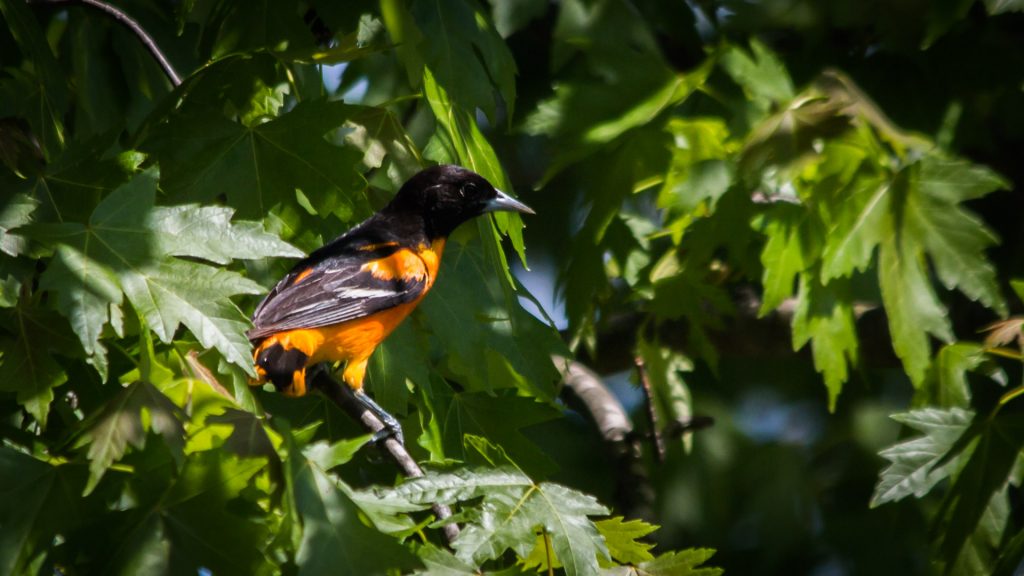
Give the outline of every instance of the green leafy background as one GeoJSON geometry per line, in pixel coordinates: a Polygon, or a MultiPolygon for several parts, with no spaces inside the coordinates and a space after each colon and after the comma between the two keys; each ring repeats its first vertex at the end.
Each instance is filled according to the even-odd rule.
{"type": "Polygon", "coordinates": [[[0,420],[0,574],[482,574],[841,574],[1016,574],[1023,560],[1021,390],[1023,282],[1020,183],[1024,181],[1024,4],[1018,1],[892,2],[816,1],[433,0],[116,2],[145,28],[184,80],[174,86],[131,31],[87,6],[0,0],[0,420]],[[402,481],[360,428],[322,394],[293,399],[247,385],[253,374],[245,332],[253,305],[291,263],[383,206],[407,177],[436,161],[463,164],[535,207],[537,216],[495,215],[461,227],[447,245],[440,281],[425,302],[371,359],[369,388],[382,405],[402,419],[410,452],[427,467],[426,477],[402,481]],[[632,418],[633,431],[618,444],[609,444],[561,381],[565,358],[575,358],[598,373],[632,418]],[[463,535],[447,547],[430,507],[450,504],[463,535]]]}

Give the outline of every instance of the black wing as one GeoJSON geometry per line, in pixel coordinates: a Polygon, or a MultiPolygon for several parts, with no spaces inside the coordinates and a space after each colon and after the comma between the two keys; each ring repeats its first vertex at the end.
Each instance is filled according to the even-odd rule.
{"type": "Polygon", "coordinates": [[[365,244],[358,246],[333,246],[334,255],[314,254],[297,265],[285,278],[280,281],[255,310],[252,320],[254,327],[247,332],[248,339],[255,341],[277,332],[296,329],[322,327],[364,317],[416,299],[424,292],[428,281],[426,269],[422,261],[407,248],[401,248],[394,241],[382,244],[365,244]],[[405,273],[391,278],[388,274],[374,273],[372,269],[374,262],[389,262],[404,262],[405,273]]]}

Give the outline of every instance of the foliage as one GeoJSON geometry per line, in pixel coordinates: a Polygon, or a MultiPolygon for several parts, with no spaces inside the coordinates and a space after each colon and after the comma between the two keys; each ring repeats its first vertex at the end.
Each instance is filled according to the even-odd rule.
{"type": "MultiPolygon", "coordinates": [[[[117,3],[147,30],[184,79],[173,86],[131,31],[87,6],[0,0],[0,417],[0,573],[417,573],[718,574],[706,544],[724,549],[714,560],[737,572],[1014,574],[1024,557],[1020,502],[1021,318],[1019,199],[1007,190],[1024,177],[1019,160],[1024,128],[1019,2],[881,3],[796,1],[706,2],[399,0],[348,3],[272,1],[257,7],[234,0],[117,3]],[[440,281],[421,307],[379,350],[370,364],[371,393],[401,418],[413,457],[430,465],[422,478],[398,481],[359,427],[322,394],[292,400],[247,384],[252,374],[246,315],[290,263],[380,208],[410,174],[435,161],[471,167],[507,192],[517,190],[539,211],[532,221],[505,213],[462,227],[448,243],[440,281]],[[606,377],[628,369],[651,387],[649,429],[671,438],[663,467],[642,461],[660,494],[632,509],[591,425],[560,401],[561,357],[584,359],[606,377]],[[463,534],[447,549],[430,507],[451,504],[463,534]],[[561,305],[536,317],[526,309],[543,299],[544,273],[555,275],[561,305]],[[720,422],[708,432],[691,429],[708,412],[720,422]],[[795,414],[779,432],[772,427],[780,414],[795,414]],[[885,412],[910,435],[900,440],[885,412]],[[994,321],[984,343],[973,335],[994,321]]],[[[648,412],[623,394],[639,422],[648,412]]]]}

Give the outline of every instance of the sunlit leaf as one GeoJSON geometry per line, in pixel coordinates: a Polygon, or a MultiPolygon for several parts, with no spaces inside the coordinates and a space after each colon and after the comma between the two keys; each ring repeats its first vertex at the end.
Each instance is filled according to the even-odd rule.
{"type": "Polygon", "coordinates": [[[810,341],[816,370],[823,374],[828,392],[829,410],[835,410],[837,398],[848,375],[848,365],[857,365],[859,349],[853,305],[848,285],[844,281],[836,280],[823,287],[811,274],[801,274],[796,306],[792,322],[793,346],[797,351],[810,341]]]}
{"type": "Polygon", "coordinates": [[[184,256],[224,263],[233,258],[253,259],[268,256],[297,256],[302,254],[253,223],[230,223],[231,210],[190,205],[170,208],[153,207],[156,183],[151,176],[143,174],[105,198],[86,223],[39,224],[22,228],[26,235],[54,246],[58,250],[54,265],[43,274],[41,286],[58,294],[58,308],[67,316],[101,375],[106,377],[105,350],[99,339],[105,326],[117,318],[124,294],[146,323],[163,342],[169,342],[180,324],[187,326],[202,345],[220,350],[228,360],[251,371],[250,346],[243,333],[248,323],[228,296],[262,293],[263,287],[229,270],[171,257],[184,256]]]}
{"type": "Polygon", "coordinates": [[[8,197],[7,201],[0,209],[0,251],[11,256],[19,256],[27,247],[24,239],[15,233],[11,233],[10,230],[24,225],[30,222],[32,213],[38,205],[38,200],[23,194],[15,194],[8,197]]]}
{"type": "Polygon", "coordinates": [[[923,434],[902,442],[882,451],[880,455],[892,463],[881,474],[871,501],[871,506],[878,506],[887,502],[897,501],[911,495],[922,496],[932,489],[939,482],[947,478],[958,468],[960,461],[955,459],[936,467],[967,429],[973,414],[960,408],[941,410],[931,408],[893,415],[893,419],[923,434]]]}
{"type": "Polygon", "coordinates": [[[564,567],[566,574],[591,574],[597,571],[599,558],[608,559],[607,547],[589,516],[607,514],[608,510],[591,497],[559,485],[550,483],[535,483],[516,469],[466,469],[448,473],[433,474],[410,480],[395,488],[379,488],[374,493],[383,500],[405,505],[412,509],[429,507],[433,502],[452,503],[483,497],[473,520],[465,525],[460,536],[453,545],[457,557],[464,561],[476,563],[499,557],[510,548],[524,558],[534,546],[535,535],[542,527],[551,537],[553,550],[564,567]]]}
{"type": "Polygon", "coordinates": [[[78,442],[79,447],[88,446],[87,455],[90,462],[89,471],[89,481],[86,487],[86,493],[91,492],[112,464],[121,459],[130,445],[136,449],[142,449],[145,445],[148,432],[152,431],[160,435],[166,443],[180,454],[184,444],[183,416],[177,406],[152,385],[145,382],[136,382],[125,388],[106,404],[100,412],[91,417],[78,442]]]}
{"type": "MultiPolygon", "coordinates": [[[[453,161],[476,172],[507,194],[513,190],[493,148],[481,131],[475,119],[473,111],[454,101],[442,85],[436,81],[431,70],[427,67],[424,71],[424,93],[434,115],[443,130],[442,135],[446,140],[453,161]]],[[[493,221],[500,232],[508,236],[525,266],[525,248],[522,235],[523,223],[518,213],[501,212],[493,214],[493,221]]],[[[490,249],[500,262],[502,271],[511,285],[512,281],[504,254],[497,245],[497,234],[481,233],[485,242],[495,244],[490,249]]],[[[489,227],[481,226],[482,231],[489,227]]]]}
{"type": "Polygon", "coordinates": [[[631,520],[627,521],[622,517],[614,517],[609,519],[597,521],[595,525],[605,540],[612,558],[621,563],[635,565],[654,560],[654,556],[649,551],[655,546],[651,543],[638,540],[657,530],[659,527],[640,520],[631,520]]]}

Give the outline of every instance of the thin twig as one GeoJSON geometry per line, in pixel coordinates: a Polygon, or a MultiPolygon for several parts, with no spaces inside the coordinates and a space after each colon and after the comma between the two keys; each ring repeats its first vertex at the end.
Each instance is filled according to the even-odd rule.
{"type": "Polygon", "coordinates": [[[658,426],[658,419],[654,405],[653,392],[643,359],[639,356],[635,356],[634,361],[642,387],[644,391],[646,409],[649,421],[651,437],[654,444],[656,456],[659,463],[664,461],[665,451],[664,441],[658,426]]]}
{"type": "Polygon", "coordinates": [[[27,0],[30,4],[55,6],[72,5],[83,5],[99,10],[111,17],[134,33],[161,67],[168,78],[175,87],[179,86],[182,81],[180,77],[153,39],[137,21],[118,8],[98,0],[27,0]]]}
{"type": "MultiPolygon", "coordinates": [[[[385,430],[385,424],[369,410],[355,400],[351,393],[324,371],[318,371],[313,380],[313,387],[321,391],[328,398],[363,425],[368,432],[375,433],[385,430]]],[[[391,436],[382,441],[383,449],[388,453],[398,466],[404,476],[408,478],[416,478],[424,476],[423,471],[405,449],[404,445],[391,436]]],[[[450,545],[458,536],[461,531],[456,523],[450,523],[442,526],[442,532],[450,545]]],[[[432,508],[438,520],[445,520],[453,516],[450,507],[443,504],[434,504],[432,508]]]]}

